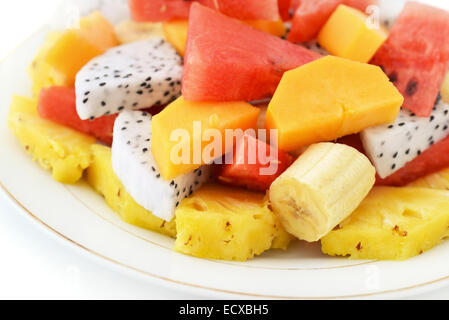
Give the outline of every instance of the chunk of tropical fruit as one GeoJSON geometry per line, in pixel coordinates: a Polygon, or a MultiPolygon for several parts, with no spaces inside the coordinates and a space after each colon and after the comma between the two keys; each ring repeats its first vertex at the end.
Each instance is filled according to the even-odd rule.
{"type": "Polygon", "coordinates": [[[125,189],[113,171],[111,161],[111,148],[97,144],[92,146],[92,152],[93,158],[92,163],[86,171],[86,177],[89,184],[99,193],[104,196],[106,202],[110,208],[120,216],[123,221],[136,226],[173,237],[176,237],[176,228],[175,221],[166,222],[158,218],[135,202],[125,189]]]}
{"type": "Polygon", "coordinates": [[[402,168],[384,179],[378,178],[376,184],[378,185],[393,186],[403,186],[425,176],[442,170],[449,166],[449,136],[433,145],[407,164],[402,168]]]}
{"type": "Polygon", "coordinates": [[[313,40],[318,34],[320,30],[335,10],[340,4],[344,4],[353,7],[362,11],[365,11],[368,6],[375,4],[379,1],[376,0],[295,0],[292,7],[294,11],[294,16],[292,20],[292,24],[291,31],[288,39],[293,42],[305,42],[313,40]]]}
{"type": "Polygon", "coordinates": [[[77,72],[89,61],[93,58],[103,53],[110,48],[119,45],[113,26],[100,12],[97,11],[79,20],[79,27],[74,27],[63,32],[48,51],[45,57],[45,62],[49,65],[65,75],[65,76],[70,83],[73,83],[77,72]]]}
{"type": "Polygon", "coordinates": [[[245,261],[271,248],[286,249],[293,238],[282,228],[280,223],[268,206],[268,200],[264,194],[210,184],[198,189],[193,196],[184,200],[176,211],[176,225],[178,232],[174,250],[182,253],[202,258],[245,261]]]}
{"type": "Polygon", "coordinates": [[[142,23],[126,20],[116,25],[115,28],[116,37],[121,44],[125,44],[143,40],[152,38],[157,37],[163,37],[162,23],[142,23]]]}
{"type": "MultiPolygon", "coordinates": [[[[188,20],[172,20],[174,21],[164,22],[163,25],[163,30],[165,38],[174,46],[180,55],[184,56],[185,52],[188,33],[188,20]]],[[[255,28],[259,30],[264,31],[273,35],[280,37],[286,33],[286,29],[284,24],[281,20],[277,21],[257,20],[251,20],[247,21],[242,21],[242,22],[255,28]]]]}
{"type": "Polygon", "coordinates": [[[177,51],[181,56],[184,56],[186,48],[187,37],[188,31],[188,20],[176,20],[163,23],[163,32],[166,39],[177,51]]]}
{"type": "Polygon", "coordinates": [[[273,182],[292,164],[293,160],[289,154],[272,146],[261,140],[249,134],[245,134],[242,138],[238,140],[234,149],[232,163],[224,163],[218,167],[218,181],[224,184],[242,187],[257,191],[264,191],[268,190],[273,182]]]}
{"type": "Polygon", "coordinates": [[[184,99],[194,101],[251,101],[269,98],[273,95],[285,71],[296,68],[321,57],[317,53],[251,27],[237,20],[225,16],[195,2],[191,7],[182,91],[184,99]]]}
{"type": "Polygon", "coordinates": [[[449,12],[441,8],[437,8],[413,1],[407,1],[403,10],[391,29],[387,40],[376,53],[371,63],[381,66],[385,72],[403,95],[405,99],[403,107],[411,111],[420,117],[429,117],[433,109],[445,75],[449,67],[449,22],[449,12]]]}
{"type": "Polygon", "coordinates": [[[375,187],[368,196],[349,218],[340,224],[339,228],[332,231],[321,240],[323,253],[335,256],[348,256],[353,259],[405,260],[430,249],[449,236],[449,192],[445,191],[420,188],[409,188],[375,187]]]}
{"type": "Polygon", "coordinates": [[[36,109],[37,102],[20,97],[14,96],[9,114],[8,121],[9,127],[19,140],[26,150],[44,169],[52,171],[53,178],[57,181],[65,183],[75,183],[82,177],[83,171],[90,165],[91,157],[90,146],[95,143],[95,139],[68,128],[40,118],[37,114],[36,109]]]}
{"type": "Polygon", "coordinates": [[[368,127],[380,124],[393,122],[398,114],[403,101],[402,96],[379,67],[331,56],[327,56],[291,71],[285,73],[267,111],[266,126],[270,129],[278,129],[279,135],[279,146],[281,150],[292,151],[315,142],[330,141],[343,136],[356,133],[368,127]]]}
{"type": "Polygon", "coordinates": [[[33,97],[38,97],[41,89],[51,86],[68,86],[72,85],[65,75],[49,65],[45,60],[47,54],[51,47],[55,44],[56,40],[60,37],[61,32],[50,32],[47,36],[43,45],[40,49],[37,54],[28,68],[28,74],[31,80],[32,84],[32,91],[33,97]]]}
{"type": "Polygon", "coordinates": [[[378,29],[368,24],[368,17],[362,12],[344,5],[340,5],[334,12],[321,30],[318,36],[318,40],[319,44],[332,54],[341,57],[361,62],[369,62],[372,58],[378,49],[386,40],[388,35],[386,30],[380,25],[378,29]]]}
{"type": "Polygon", "coordinates": [[[187,101],[180,97],[168,106],[160,113],[153,117],[152,150],[153,155],[159,167],[162,176],[165,180],[170,180],[178,176],[192,171],[232,150],[235,139],[227,139],[228,143],[224,143],[226,139],[225,130],[245,129],[255,128],[260,110],[244,102],[195,102],[187,101]]]}
{"type": "Polygon", "coordinates": [[[100,141],[106,144],[112,145],[113,129],[115,120],[118,115],[103,116],[92,121],[88,120],[81,120],[76,110],[76,102],[75,89],[66,87],[53,86],[48,88],[42,89],[39,97],[38,108],[38,112],[41,117],[72,128],[78,131],[95,137],[100,141]]]}

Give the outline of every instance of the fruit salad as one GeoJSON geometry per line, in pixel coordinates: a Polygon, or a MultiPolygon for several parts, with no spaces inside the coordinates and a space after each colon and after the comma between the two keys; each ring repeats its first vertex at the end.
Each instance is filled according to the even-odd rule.
{"type": "Polygon", "coordinates": [[[406,260],[431,249],[449,236],[449,77],[446,73],[449,66],[449,12],[408,0],[396,20],[383,20],[384,7],[376,0],[201,0],[128,0],[132,19],[113,24],[99,10],[88,14],[70,29],[51,31],[28,68],[32,86],[30,97],[13,96],[8,118],[9,127],[27,153],[59,183],[74,184],[83,178],[125,222],[173,238],[175,251],[200,258],[245,261],[271,250],[288,250],[292,241],[318,242],[324,255],[361,259],[406,260]]]}

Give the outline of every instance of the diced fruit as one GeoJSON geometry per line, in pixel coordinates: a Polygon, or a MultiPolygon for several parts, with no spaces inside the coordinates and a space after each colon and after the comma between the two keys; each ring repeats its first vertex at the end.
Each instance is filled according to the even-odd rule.
{"type": "Polygon", "coordinates": [[[182,57],[185,53],[187,39],[188,29],[188,20],[173,20],[175,21],[163,22],[163,31],[164,35],[168,42],[172,44],[172,45],[182,57]]]}
{"type": "Polygon", "coordinates": [[[183,95],[186,100],[199,101],[248,101],[267,98],[272,96],[284,72],[309,62],[321,56],[311,51],[250,27],[240,22],[198,4],[194,3],[191,10],[191,18],[189,22],[188,41],[185,60],[185,68],[183,82],[183,95]]]}
{"type": "Polygon", "coordinates": [[[113,128],[116,115],[106,116],[96,119],[92,121],[88,120],[81,120],[76,111],[76,102],[75,89],[64,87],[49,87],[41,91],[39,99],[38,108],[39,114],[42,118],[47,119],[72,128],[76,130],[95,137],[102,142],[111,145],[112,143],[113,128]]]}
{"type": "MultiPolygon", "coordinates": [[[[217,10],[226,15],[242,20],[267,20],[276,21],[280,19],[277,0],[246,0],[243,7],[241,0],[198,0],[199,3],[210,8],[217,10]]],[[[130,0],[129,2],[131,13],[133,20],[141,22],[147,21],[152,22],[157,22],[189,18],[189,11],[193,1],[179,0],[130,0]]]]}
{"type": "Polygon", "coordinates": [[[48,51],[45,57],[45,61],[48,65],[57,70],[64,75],[69,83],[73,84],[75,79],[76,73],[90,60],[96,56],[105,52],[106,50],[119,44],[115,34],[114,27],[104,18],[100,12],[95,12],[79,20],[79,28],[70,29],[61,34],[48,51]]]}
{"type": "Polygon", "coordinates": [[[410,187],[414,187],[429,188],[434,189],[449,190],[449,169],[447,168],[432,174],[430,174],[413,182],[408,185],[410,187]]]}
{"type": "Polygon", "coordinates": [[[318,36],[318,40],[321,46],[334,55],[352,60],[366,63],[370,61],[376,52],[386,39],[388,35],[386,30],[381,27],[378,29],[371,27],[367,24],[368,17],[360,11],[341,4],[334,12],[321,30],[318,36]]]}
{"type": "Polygon", "coordinates": [[[279,129],[279,148],[288,151],[292,151],[315,142],[330,141],[340,137],[358,132],[368,127],[394,121],[403,102],[403,98],[398,91],[389,81],[387,76],[378,67],[331,56],[328,56],[291,71],[286,72],[268,107],[266,125],[268,129],[279,129]]]}
{"type": "Polygon", "coordinates": [[[341,223],[339,227],[332,231],[321,240],[323,253],[335,256],[348,256],[352,259],[404,260],[422,253],[432,248],[449,236],[449,192],[438,190],[410,188],[375,187],[368,196],[348,219],[341,223]]]}
{"type": "Polygon", "coordinates": [[[209,102],[190,102],[181,97],[168,106],[160,113],[154,117],[152,122],[153,128],[151,148],[164,180],[170,180],[182,174],[188,173],[207,163],[205,157],[211,157],[210,162],[232,149],[233,144],[225,145],[225,130],[245,129],[255,128],[260,110],[244,102],[227,102],[223,103],[209,102]],[[212,131],[220,133],[218,137],[206,136],[212,131]],[[210,146],[220,142],[218,147],[211,150],[210,146]],[[173,159],[172,156],[176,158],[180,155],[180,159],[173,159]]]}
{"type": "Polygon", "coordinates": [[[121,217],[121,219],[127,223],[146,229],[170,236],[171,237],[176,237],[176,228],[175,221],[167,222],[154,216],[151,212],[146,210],[135,202],[125,189],[116,176],[112,168],[111,161],[111,148],[99,145],[93,145],[92,150],[93,160],[86,172],[86,177],[88,182],[99,194],[103,195],[108,206],[121,217]]]}
{"type": "Polygon", "coordinates": [[[414,181],[415,180],[443,169],[449,166],[449,137],[448,137],[433,145],[413,160],[407,163],[404,167],[388,177],[384,179],[378,179],[377,184],[391,186],[402,186],[414,181]]]}
{"type": "Polygon", "coordinates": [[[155,37],[163,37],[162,23],[141,23],[127,20],[120,23],[115,26],[115,33],[118,40],[120,44],[125,44],[139,41],[155,37]]]}
{"type": "Polygon", "coordinates": [[[449,132],[449,105],[438,99],[432,111],[430,118],[425,118],[417,117],[408,110],[402,109],[394,122],[392,123],[369,128],[362,131],[360,135],[367,154],[375,166],[380,177],[385,178],[390,176],[418,157],[425,151],[448,136],[449,132]]]}
{"type": "Polygon", "coordinates": [[[54,68],[52,68],[49,64],[45,62],[45,57],[47,53],[57,40],[61,34],[57,32],[53,32],[48,34],[45,41],[43,45],[36,56],[33,60],[28,69],[28,73],[32,83],[32,89],[33,97],[37,98],[42,88],[56,85],[61,86],[65,86],[74,85],[68,80],[65,75],[54,68]]]}
{"type": "Polygon", "coordinates": [[[39,118],[36,114],[36,102],[15,96],[13,99],[8,119],[8,123],[9,127],[19,140],[26,150],[44,169],[52,171],[52,175],[55,180],[64,183],[75,183],[82,177],[83,171],[90,165],[91,157],[90,146],[95,143],[95,139],[73,130],[46,120],[39,118]]]}
{"type": "Polygon", "coordinates": [[[342,4],[342,0],[301,0],[299,5],[294,14],[292,25],[288,38],[289,41],[294,42],[305,42],[313,40],[318,34],[322,26],[324,25],[338,5],[342,4]]]}
{"type": "Polygon", "coordinates": [[[288,154],[274,147],[267,144],[251,135],[245,134],[242,138],[238,140],[234,149],[232,163],[225,163],[220,166],[218,177],[219,182],[233,186],[238,186],[247,188],[251,190],[262,191],[268,190],[273,181],[287,169],[292,162],[292,157],[288,154]]]}
{"type": "MultiPolygon", "coordinates": [[[[163,25],[163,30],[165,38],[173,45],[181,56],[184,56],[186,48],[188,32],[188,20],[172,20],[174,21],[164,22],[163,25]]],[[[255,28],[259,30],[264,31],[271,34],[275,36],[281,37],[286,33],[286,29],[284,24],[281,20],[277,21],[255,20],[251,21],[242,21],[242,22],[255,28]]]]}
{"type": "Polygon", "coordinates": [[[372,63],[381,66],[405,98],[403,107],[412,111],[418,116],[428,117],[432,110],[449,64],[449,20],[449,12],[415,2],[407,2],[401,14],[390,31],[389,37],[373,58],[372,63]]]}
{"type": "Polygon", "coordinates": [[[153,38],[112,48],[105,53],[89,61],[77,74],[75,85],[77,101],[77,112],[80,118],[84,120],[88,119],[93,120],[99,117],[118,113],[123,110],[137,110],[164,105],[173,101],[181,95],[181,84],[183,72],[182,60],[173,47],[162,38],[153,38]]]}
{"type": "Polygon", "coordinates": [[[352,213],[366,196],[374,185],[375,179],[375,169],[364,155],[355,149],[345,145],[330,143],[321,143],[310,146],[271,186],[269,193],[270,201],[274,211],[279,218],[284,228],[291,234],[302,240],[310,242],[318,241],[352,213]]]}
{"type": "Polygon", "coordinates": [[[320,30],[337,7],[341,4],[345,4],[365,12],[366,7],[377,3],[377,0],[301,0],[294,4],[294,8],[296,8],[292,22],[292,27],[289,36],[289,41],[296,42],[305,42],[313,40],[318,34],[320,30]]]}
{"type": "Polygon", "coordinates": [[[286,249],[293,238],[283,230],[278,220],[268,207],[268,201],[263,194],[215,185],[205,185],[191,197],[183,201],[176,212],[176,225],[178,232],[175,247],[176,251],[197,257],[214,259],[245,261],[271,248],[286,249]]]}
{"type": "Polygon", "coordinates": [[[290,9],[292,4],[292,0],[278,0],[278,4],[279,12],[281,16],[282,20],[287,21],[291,19],[290,13],[290,9]]]}

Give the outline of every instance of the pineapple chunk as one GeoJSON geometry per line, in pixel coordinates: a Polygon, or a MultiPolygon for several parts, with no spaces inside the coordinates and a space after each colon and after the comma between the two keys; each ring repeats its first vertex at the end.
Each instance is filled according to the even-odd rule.
{"type": "Polygon", "coordinates": [[[426,176],[415,181],[408,185],[411,187],[416,187],[429,188],[434,189],[449,190],[449,168],[443,170],[433,174],[426,176]]]}
{"type": "Polygon", "coordinates": [[[104,196],[107,204],[111,207],[112,210],[119,214],[122,220],[130,224],[173,237],[176,237],[176,225],[174,221],[166,222],[158,218],[135,202],[129,194],[125,190],[123,186],[113,171],[111,163],[111,148],[100,145],[92,145],[93,162],[87,170],[87,179],[89,183],[96,191],[104,196]]]}
{"type": "Polygon", "coordinates": [[[340,224],[339,228],[332,231],[321,240],[322,252],[334,256],[348,256],[353,259],[405,260],[429,250],[449,236],[449,192],[446,191],[406,187],[407,188],[376,187],[349,218],[340,224]]]}
{"type": "Polygon", "coordinates": [[[175,245],[175,250],[182,253],[202,258],[245,261],[271,248],[286,249],[293,238],[282,228],[280,223],[268,207],[268,199],[262,194],[220,186],[212,184],[208,184],[199,189],[193,196],[184,200],[176,211],[176,225],[178,233],[175,245]]]}
{"type": "Polygon", "coordinates": [[[28,153],[33,156],[33,160],[37,160],[44,169],[51,170],[53,178],[57,181],[65,183],[76,183],[82,176],[84,169],[88,167],[91,159],[90,146],[95,143],[95,139],[68,128],[40,118],[37,114],[36,102],[31,99],[15,96],[14,95],[8,119],[8,124],[10,128],[17,137],[28,153]]]}
{"type": "Polygon", "coordinates": [[[45,62],[45,58],[48,52],[60,36],[60,32],[52,32],[48,34],[48,35],[43,45],[34,59],[28,68],[28,74],[32,82],[32,91],[33,97],[37,98],[42,88],[53,86],[69,86],[73,84],[68,81],[65,75],[53,68],[47,63],[45,62]]]}

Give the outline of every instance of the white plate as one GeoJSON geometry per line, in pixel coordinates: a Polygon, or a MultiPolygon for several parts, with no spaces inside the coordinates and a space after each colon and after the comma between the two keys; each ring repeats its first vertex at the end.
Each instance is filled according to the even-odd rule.
{"type": "Polygon", "coordinates": [[[320,252],[319,246],[296,243],[287,252],[271,251],[247,263],[238,263],[197,259],[172,252],[173,240],[163,236],[125,224],[107,207],[102,198],[83,182],[71,187],[52,181],[50,174],[31,161],[7,127],[6,119],[12,93],[29,94],[29,85],[25,70],[43,39],[45,32],[41,31],[29,39],[0,65],[0,143],[2,152],[0,159],[0,178],[3,197],[13,203],[18,211],[30,217],[64,241],[68,241],[74,246],[110,266],[117,266],[118,270],[128,272],[145,281],[155,281],[175,289],[214,297],[307,299],[328,298],[367,298],[402,297],[426,292],[447,285],[449,281],[449,241],[428,252],[405,262],[354,261],[324,256],[320,252]]]}

